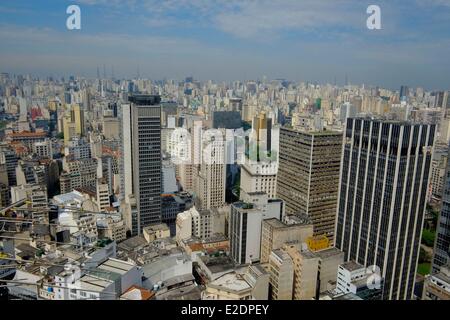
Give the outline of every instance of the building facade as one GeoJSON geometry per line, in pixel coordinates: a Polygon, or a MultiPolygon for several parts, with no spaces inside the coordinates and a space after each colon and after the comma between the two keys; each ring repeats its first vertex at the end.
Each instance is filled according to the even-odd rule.
{"type": "Polygon", "coordinates": [[[400,122],[369,118],[351,118],[347,120],[340,178],[339,202],[336,229],[336,247],[344,251],[346,261],[353,260],[366,267],[374,265],[380,268],[385,284],[383,288],[383,299],[411,299],[413,293],[429,178],[432,151],[436,126],[406,122],[400,122]]]}
{"type": "Polygon", "coordinates": [[[339,170],[341,158],[342,133],[328,131],[312,132],[304,132],[287,128],[281,128],[280,137],[280,144],[279,165],[277,181],[277,196],[286,203],[286,214],[305,214],[312,220],[314,228],[314,235],[324,235],[333,239],[336,212],[339,177],[339,170]]]}

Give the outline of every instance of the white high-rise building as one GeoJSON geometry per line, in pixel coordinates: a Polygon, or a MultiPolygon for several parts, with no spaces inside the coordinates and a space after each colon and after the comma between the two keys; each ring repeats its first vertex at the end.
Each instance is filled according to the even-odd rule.
{"type": "Polygon", "coordinates": [[[229,221],[229,227],[230,249],[232,259],[238,264],[246,264],[259,261],[261,252],[261,240],[262,224],[263,220],[274,218],[282,220],[284,216],[284,206],[282,200],[271,199],[264,193],[249,193],[240,201],[232,204],[229,221]]]}
{"type": "Polygon", "coordinates": [[[220,130],[214,130],[214,137],[206,137],[202,142],[202,152],[203,158],[196,176],[195,185],[195,191],[197,198],[197,205],[200,210],[207,209],[218,208],[222,207],[225,203],[226,173],[226,150],[223,132],[220,130]]]}

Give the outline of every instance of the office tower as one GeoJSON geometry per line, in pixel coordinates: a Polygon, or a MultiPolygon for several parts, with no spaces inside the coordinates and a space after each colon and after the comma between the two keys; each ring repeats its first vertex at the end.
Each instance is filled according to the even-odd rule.
{"type": "Polygon", "coordinates": [[[448,159],[448,147],[449,146],[435,143],[431,165],[430,186],[429,201],[440,201],[442,197],[446,170],[448,159]]]}
{"type": "Polygon", "coordinates": [[[237,111],[213,111],[212,114],[212,128],[218,129],[222,128],[229,129],[238,129],[242,127],[241,114],[237,111]]]}
{"type": "Polygon", "coordinates": [[[450,258],[450,157],[447,156],[447,165],[445,171],[443,189],[442,196],[441,211],[438,220],[436,234],[436,238],[434,246],[434,253],[432,265],[432,272],[439,272],[441,267],[442,266],[446,266],[450,261],[449,256],[450,258]]]}
{"type": "Polygon", "coordinates": [[[267,117],[264,112],[258,116],[253,118],[252,129],[246,148],[245,162],[241,166],[241,180],[240,184],[241,190],[241,199],[244,193],[261,192],[267,193],[270,199],[276,198],[277,175],[278,167],[279,137],[280,131],[279,127],[272,127],[272,119],[267,117]]]}
{"type": "Polygon", "coordinates": [[[161,222],[161,192],[162,188],[161,171],[161,126],[160,122],[161,118],[160,97],[153,95],[133,95],[129,97],[129,104],[122,105],[121,132],[122,145],[121,148],[122,159],[121,168],[121,196],[125,201],[129,201],[131,195],[135,196],[138,215],[133,219],[128,219],[132,224],[132,229],[140,233],[144,227],[154,223],[161,222]]]}
{"type": "Polygon", "coordinates": [[[84,126],[85,126],[84,119],[84,112],[78,104],[76,104],[71,106],[67,113],[65,115],[63,119],[63,124],[64,142],[67,143],[74,137],[79,136],[77,137],[84,136],[85,129],[84,126]]]}
{"type": "Polygon", "coordinates": [[[344,251],[346,261],[352,260],[366,267],[374,265],[379,267],[384,280],[383,299],[412,299],[422,229],[431,163],[431,155],[435,132],[435,125],[388,121],[371,118],[351,118],[347,121],[345,135],[345,144],[343,149],[335,243],[336,247],[344,251]]]}
{"type": "Polygon", "coordinates": [[[16,154],[12,148],[5,146],[1,146],[0,149],[0,163],[5,163],[7,169],[8,183],[9,186],[13,186],[17,185],[16,170],[16,169],[18,162],[18,158],[16,154]]]}
{"type": "Polygon", "coordinates": [[[214,137],[207,138],[201,141],[203,158],[198,170],[195,180],[194,187],[197,198],[196,201],[196,205],[200,210],[216,208],[222,207],[225,203],[226,179],[226,145],[224,136],[222,131],[217,130],[214,137]]]}
{"type": "Polygon", "coordinates": [[[305,214],[312,220],[314,228],[314,235],[324,235],[333,241],[339,179],[339,170],[341,158],[342,133],[329,131],[311,132],[304,132],[288,128],[281,128],[280,141],[279,166],[277,180],[277,196],[286,203],[286,214],[305,214]]]}
{"type": "Polygon", "coordinates": [[[261,239],[262,220],[274,218],[282,220],[284,215],[284,206],[282,201],[268,199],[267,194],[261,193],[251,193],[241,201],[233,203],[231,207],[229,222],[230,254],[235,263],[240,264],[245,264],[260,261],[261,239]]]}
{"type": "Polygon", "coordinates": [[[406,86],[401,86],[400,91],[400,100],[406,100],[409,94],[409,88],[406,86]]]}

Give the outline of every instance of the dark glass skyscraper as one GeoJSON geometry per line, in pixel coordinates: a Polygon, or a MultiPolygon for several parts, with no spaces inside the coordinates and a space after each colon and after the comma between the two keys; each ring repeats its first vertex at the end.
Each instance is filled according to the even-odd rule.
{"type": "Polygon", "coordinates": [[[136,201],[138,213],[137,219],[133,219],[132,229],[141,232],[144,227],[150,224],[160,222],[162,218],[161,209],[161,191],[162,187],[161,172],[161,114],[160,97],[151,95],[133,95],[129,97],[130,104],[122,105],[121,126],[121,134],[122,144],[121,149],[122,155],[121,172],[122,176],[121,187],[122,198],[127,201],[129,196],[133,194],[136,201]]]}
{"type": "Polygon", "coordinates": [[[340,178],[338,211],[336,225],[336,247],[344,251],[346,260],[353,260],[365,266],[378,266],[384,279],[383,299],[412,299],[423,223],[430,169],[431,156],[435,133],[435,125],[387,121],[368,118],[348,118],[346,127],[340,178]]]}

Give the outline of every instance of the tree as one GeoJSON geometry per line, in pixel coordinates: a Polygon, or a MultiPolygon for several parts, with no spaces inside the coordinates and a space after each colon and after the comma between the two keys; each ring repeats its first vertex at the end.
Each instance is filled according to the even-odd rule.
{"type": "Polygon", "coordinates": [[[434,245],[435,236],[435,232],[432,231],[427,229],[425,229],[423,230],[422,239],[422,243],[427,246],[429,247],[433,247],[434,245]]]}

